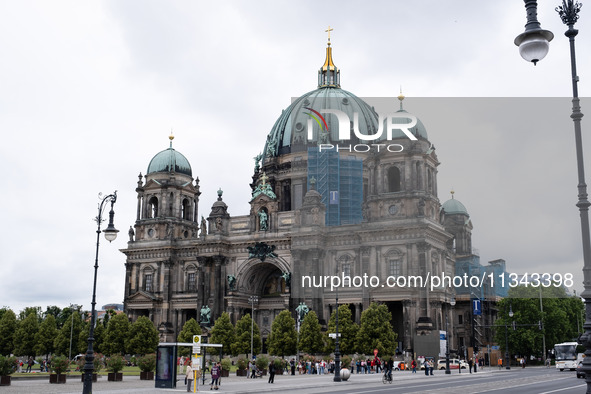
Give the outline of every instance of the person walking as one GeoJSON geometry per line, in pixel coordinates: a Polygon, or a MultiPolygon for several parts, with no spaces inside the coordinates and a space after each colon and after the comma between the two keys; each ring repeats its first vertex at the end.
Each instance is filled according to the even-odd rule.
{"type": "Polygon", "coordinates": [[[411,362],[412,373],[416,373],[416,369],[417,365],[416,361],[413,359],[411,362]]]}
{"type": "Polygon", "coordinates": [[[250,378],[253,379],[257,378],[256,377],[256,371],[257,367],[256,366],[255,360],[252,360],[250,366],[251,374],[250,378]]]}
{"type": "Polygon", "coordinates": [[[469,366],[469,371],[471,375],[472,372],[473,364],[473,360],[471,357],[468,362],[469,366]]]}
{"type": "Polygon", "coordinates": [[[477,373],[478,363],[478,358],[475,357],[473,361],[474,371],[474,373],[477,373]]]}
{"type": "Polygon", "coordinates": [[[274,383],[275,368],[273,360],[271,360],[268,367],[269,376],[268,383],[274,383]]]}
{"type": "Polygon", "coordinates": [[[221,371],[220,368],[219,363],[214,363],[211,368],[211,379],[210,390],[213,389],[218,390],[219,379],[221,371]]]}
{"type": "Polygon", "coordinates": [[[29,359],[28,359],[26,371],[27,373],[31,373],[32,371],[32,367],[34,363],[33,358],[32,356],[29,356],[29,359]]]}
{"type": "Polygon", "coordinates": [[[192,364],[188,364],[186,370],[185,383],[186,381],[187,387],[187,392],[191,392],[192,390],[194,375],[192,367],[192,364]]]}
{"type": "Polygon", "coordinates": [[[502,369],[502,365],[503,363],[502,358],[499,358],[498,361],[498,365],[500,371],[502,369]]]}

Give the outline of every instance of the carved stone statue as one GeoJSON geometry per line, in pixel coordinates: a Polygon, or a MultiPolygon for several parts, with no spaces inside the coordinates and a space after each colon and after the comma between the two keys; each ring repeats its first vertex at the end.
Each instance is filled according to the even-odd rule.
{"type": "Polygon", "coordinates": [[[207,326],[209,326],[211,322],[211,309],[207,306],[209,305],[205,305],[201,308],[200,313],[200,324],[207,326]]]}
{"type": "Polygon", "coordinates": [[[267,213],[263,210],[261,209],[258,213],[259,218],[260,230],[261,231],[267,231],[268,229],[268,217],[267,213]]]}
{"type": "Polygon", "coordinates": [[[200,235],[204,237],[206,235],[207,231],[207,226],[206,221],[202,215],[201,219],[201,223],[200,228],[201,232],[200,235]]]}
{"type": "Polygon", "coordinates": [[[236,277],[233,275],[228,275],[227,277],[229,290],[232,291],[236,290],[235,289],[236,281],[236,277]]]}
{"type": "Polygon", "coordinates": [[[132,226],[131,225],[128,232],[129,238],[129,242],[134,242],[134,239],[135,233],[132,226]]]}
{"type": "Polygon", "coordinates": [[[218,231],[222,231],[223,227],[223,223],[221,218],[219,217],[217,217],[215,221],[216,230],[218,231]]]}

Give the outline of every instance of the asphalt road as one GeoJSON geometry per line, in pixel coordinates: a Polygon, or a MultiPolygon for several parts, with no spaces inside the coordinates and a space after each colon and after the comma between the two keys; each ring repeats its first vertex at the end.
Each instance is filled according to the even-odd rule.
{"type": "MultiPolygon", "coordinates": [[[[275,392],[305,394],[346,394],[416,393],[459,394],[495,393],[544,394],[556,393],[560,394],[583,393],[587,390],[584,380],[576,378],[575,372],[569,371],[560,372],[554,368],[534,367],[514,368],[508,371],[495,368],[486,368],[475,374],[463,373],[459,374],[454,370],[451,375],[445,375],[443,371],[435,371],[434,376],[426,376],[421,371],[413,374],[408,371],[398,371],[393,374],[394,380],[392,384],[382,384],[381,374],[359,375],[353,374],[347,382],[335,383],[332,375],[298,375],[294,376],[276,375],[274,384],[267,383],[267,378],[253,380],[234,376],[223,378],[219,391],[209,391],[209,385],[199,386],[199,392],[210,392],[230,394],[275,392]]],[[[93,393],[126,394],[134,393],[149,394],[162,394],[187,392],[181,379],[175,389],[154,389],[154,381],[140,381],[138,377],[125,376],[123,382],[107,382],[105,376],[93,385],[93,393]]],[[[81,393],[82,385],[79,379],[72,378],[64,385],[49,384],[46,377],[42,379],[24,379],[14,380],[11,386],[0,388],[0,394],[27,393],[81,393]]]]}
{"type": "Polygon", "coordinates": [[[373,394],[388,393],[430,393],[445,394],[470,393],[468,394],[487,393],[548,394],[553,393],[565,394],[576,393],[585,393],[586,385],[584,380],[576,378],[575,372],[567,371],[561,372],[553,368],[532,368],[518,369],[514,368],[510,371],[491,371],[487,373],[442,375],[431,377],[416,373],[423,379],[414,379],[396,380],[391,384],[381,384],[369,383],[361,387],[349,387],[342,389],[335,387],[305,391],[306,394],[321,393],[373,394]]]}

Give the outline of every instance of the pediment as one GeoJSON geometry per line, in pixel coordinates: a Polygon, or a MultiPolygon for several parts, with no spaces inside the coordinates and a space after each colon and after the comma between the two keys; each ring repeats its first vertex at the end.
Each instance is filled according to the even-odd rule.
{"type": "Polygon", "coordinates": [[[151,302],[160,301],[160,299],[147,292],[140,290],[128,297],[128,303],[134,303],[151,302]]]}

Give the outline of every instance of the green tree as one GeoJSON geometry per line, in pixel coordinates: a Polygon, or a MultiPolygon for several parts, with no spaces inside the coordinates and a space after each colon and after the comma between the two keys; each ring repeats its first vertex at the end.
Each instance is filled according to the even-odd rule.
{"type": "Polygon", "coordinates": [[[374,349],[378,349],[379,353],[383,355],[390,355],[395,353],[397,334],[392,330],[391,321],[392,317],[386,305],[379,305],[376,303],[371,303],[368,309],[362,312],[361,323],[357,336],[357,348],[358,352],[366,354],[372,354],[374,349]]]}
{"type": "Polygon", "coordinates": [[[32,308],[28,309],[29,314],[21,320],[17,322],[17,327],[14,336],[14,354],[20,356],[36,356],[35,350],[36,342],[35,337],[39,329],[39,323],[36,309],[32,308]]]}
{"type": "MultiPolygon", "coordinates": [[[[103,353],[102,348],[106,329],[104,325],[99,321],[96,325],[93,334],[94,339],[93,346],[93,351],[97,353],[103,353]]],[[[90,319],[84,323],[82,330],[80,332],[78,342],[78,352],[82,354],[86,353],[88,346],[88,341],[90,326],[90,319]]]]}
{"type": "Polygon", "coordinates": [[[232,344],[235,344],[236,338],[234,327],[231,322],[228,313],[223,312],[221,316],[217,318],[213,327],[211,331],[211,342],[214,343],[222,344],[222,355],[232,353],[232,344]]]}
{"type": "Polygon", "coordinates": [[[41,321],[41,308],[37,306],[35,307],[27,307],[23,310],[19,312],[19,315],[18,320],[21,321],[23,320],[31,314],[34,314],[37,319],[39,324],[41,321]]]}
{"type": "Polygon", "coordinates": [[[127,352],[131,354],[140,354],[142,355],[150,353],[155,353],[159,342],[159,334],[152,321],[147,316],[141,316],[133,323],[132,323],[129,331],[129,335],[126,343],[127,352]]]}
{"type": "Polygon", "coordinates": [[[259,354],[261,350],[261,340],[260,331],[258,325],[252,321],[250,314],[246,314],[241,319],[236,322],[235,331],[236,337],[236,341],[232,346],[232,351],[233,355],[245,354],[247,358],[251,350],[251,328],[252,326],[253,335],[252,340],[254,354],[259,354]]]}
{"type": "Polygon", "coordinates": [[[57,306],[48,306],[47,305],[46,310],[43,314],[44,318],[48,317],[49,315],[53,316],[56,322],[56,326],[59,330],[63,324],[64,323],[60,321],[61,308],[57,306]]]}
{"type": "Polygon", "coordinates": [[[270,354],[284,357],[286,355],[295,354],[297,343],[297,335],[295,327],[295,321],[288,310],[284,310],[277,315],[274,320],[271,328],[271,332],[267,341],[270,354]]]}
{"type": "Polygon", "coordinates": [[[124,354],[126,348],[125,343],[129,332],[130,324],[127,315],[123,312],[112,317],[109,321],[105,334],[102,350],[106,355],[124,354]]]}
{"type": "Polygon", "coordinates": [[[107,325],[108,327],[108,323],[110,319],[111,318],[117,314],[115,310],[111,309],[108,309],[105,313],[102,320],[102,323],[106,329],[107,325]]]}
{"type": "Polygon", "coordinates": [[[4,355],[8,356],[14,352],[14,335],[17,327],[17,323],[16,314],[12,310],[8,309],[3,314],[1,319],[0,317],[0,355],[4,355]]]}
{"type": "Polygon", "coordinates": [[[70,356],[70,344],[74,356],[79,346],[78,341],[83,325],[82,319],[80,313],[76,313],[72,314],[70,313],[68,318],[59,331],[54,341],[54,352],[59,355],[70,356]]]}
{"type": "Polygon", "coordinates": [[[522,356],[535,355],[539,357],[543,357],[543,336],[545,336],[546,350],[551,349],[557,343],[576,340],[580,331],[580,324],[582,323],[584,306],[580,298],[568,296],[564,288],[557,286],[544,287],[528,286],[523,285],[510,289],[508,296],[497,304],[499,316],[495,323],[495,341],[501,345],[501,350],[505,353],[505,332],[507,336],[510,353],[522,356]],[[513,317],[509,317],[509,311],[513,311],[513,317]],[[543,332],[539,327],[543,320],[543,332]],[[539,307],[541,298],[542,308],[539,307]]]}
{"type": "Polygon", "coordinates": [[[323,337],[317,315],[314,311],[310,311],[304,318],[302,323],[301,323],[299,336],[299,350],[305,353],[314,354],[320,353],[323,351],[324,345],[323,337]]]}
{"type": "MultiPolygon", "coordinates": [[[[353,320],[352,312],[348,304],[343,304],[338,307],[339,317],[339,332],[340,336],[339,341],[339,348],[342,354],[353,354],[357,351],[356,347],[357,335],[359,327],[353,320]]],[[[330,317],[328,327],[328,333],[336,333],[336,309],[334,309],[330,317]]],[[[326,342],[325,353],[330,353],[335,351],[335,339],[331,338],[326,335],[326,342]]]]}
{"type": "MultiPolygon", "coordinates": [[[[178,342],[191,343],[193,342],[193,336],[202,334],[201,328],[195,319],[191,318],[185,323],[181,331],[178,336],[177,340],[178,342]]],[[[181,347],[179,350],[179,354],[184,356],[188,356],[192,350],[187,347],[181,347]]]]}
{"type": "Polygon", "coordinates": [[[54,352],[54,340],[58,333],[55,317],[51,313],[44,318],[40,326],[35,338],[36,342],[35,352],[39,355],[46,355],[50,354],[54,352]]]}

